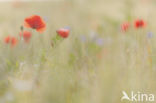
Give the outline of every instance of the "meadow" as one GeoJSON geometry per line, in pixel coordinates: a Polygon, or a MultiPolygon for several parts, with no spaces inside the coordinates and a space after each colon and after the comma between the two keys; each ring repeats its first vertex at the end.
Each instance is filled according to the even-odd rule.
{"type": "MultiPolygon", "coordinates": [[[[40,1],[21,2],[20,1],[8,2],[0,2],[0,103],[132,103],[131,101],[125,100],[121,101],[121,97],[123,96],[122,91],[126,91],[129,95],[131,91],[156,95],[156,36],[155,38],[156,30],[156,16],[155,12],[156,8],[156,0],[62,0],[40,1]],[[25,26],[26,19],[31,19],[33,15],[38,15],[38,21],[45,23],[31,22],[30,21],[31,27],[25,26]],[[40,29],[41,25],[46,27],[40,29]],[[25,37],[24,35],[25,31],[27,32],[25,37]]],[[[143,101],[140,103],[149,103],[148,101],[143,101]]],[[[150,103],[156,103],[154,101],[150,103]]]]}

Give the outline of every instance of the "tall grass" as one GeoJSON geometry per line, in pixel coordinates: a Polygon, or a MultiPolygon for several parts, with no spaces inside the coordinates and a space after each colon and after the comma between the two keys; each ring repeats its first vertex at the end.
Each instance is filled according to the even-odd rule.
{"type": "MultiPolygon", "coordinates": [[[[1,38],[0,49],[0,103],[121,103],[122,92],[123,90],[128,92],[133,91],[139,91],[145,93],[151,93],[156,94],[155,80],[156,70],[156,59],[155,52],[156,48],[155,37],[155,23],[156,25],[155,16],[155,6],[156,4],[154,0],[137,0],[126,0],[128,1],[120,0],[116,1],[112,0],[97,0],[99,1],[88,0],[84,1],[80,0],[71,0],[67,1],[32,2],[21,2],[17,3],[9,2],[0,2],[0,34],[1,38]],[[14,48],[12,48],[4,43],[3,38],[8,35],[19,37],[20,28],[25,18],[35,14],[40,15],[46,22],[47,27],[45,32],[41,34],[33,30],[25,28],[27,30],[32,32],[32,36],[31,41],[27,44],[20,40],[14,48]],[[52,46],[53,38],[57,35],[56,32],[57,29],[66,26],[70,26],[71,29],[69,37],[60,41],[54,46],[52,46]],[[144,19],[147,23],[146,27],[141,29],[136,29],[133,27],[135,18],[136,20],[138,18],[144,19]],[[120,24],[128,20],[131,24],[130,29],[126,32],[120,32],[120,24]],[[152,37],[148,37],[148,32],[152,32],[152,37]]],[[[128,103],[128,101],[123,101],[123,103],[128,103]]]]}

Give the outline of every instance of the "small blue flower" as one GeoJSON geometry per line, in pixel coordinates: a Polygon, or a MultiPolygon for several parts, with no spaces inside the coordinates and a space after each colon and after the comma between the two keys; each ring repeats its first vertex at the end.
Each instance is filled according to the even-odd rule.
{"type": "Polygon", "coordinates": [[[153,37],[153,33],[152,32],[148,32],[147,35],[148,38],[152,38],[153,37]]]}
{"type": "Polygon", "coordinates": [[[70,30],[71,29],[70,26],[65,26],[64,29],[66,29],[70,30]]]}
{"type": "Polygon", "coordinates": [[[102,38],[98,38],[97,40],[96,38],[96,43],[98,46],[102,46],[104,43],[104,39],[102,38]]]}
{"type": "Polygon", "coordinates": [[[82,42],[86,42],[87,39],[86,36],[82,35],[80,37],[80,41],[82,42]]]}

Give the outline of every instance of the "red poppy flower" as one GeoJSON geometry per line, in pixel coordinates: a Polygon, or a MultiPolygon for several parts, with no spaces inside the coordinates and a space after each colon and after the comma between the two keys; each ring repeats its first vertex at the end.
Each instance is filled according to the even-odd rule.
{"type": "Polygon", "coordinates": [[[14,37],[7,36],[4,40],[5,43],[7,44],[11,44],[12,47],[16,45],[17,43],[17,39],[14,37]]]}
{"type": "Polygon", "coordinates": [[[12,47],[16,45],[18,41],[17,40],[15,37],[12,37],[11,40],[11,45],[12,47]]]}
{"type": "Polygon", "coordinates": [[[10,42],[11,38],[10,36],[7,36],[4,40],[5,43],[8,44],[10,42]]]}
{"type": "Polygon", "coordinates": [[[122,24],[121,27],[122,32],[123,31],[127,31],[129,28],[130,24],[126,22],[122,24]]]}
{"type": "Polygon", "coordinates": [[[139,19],[135,21],[135,27],[137,28],[141,28],[145,26],[145,22],[143,20],[139,20],[139,19]]]}
{"type": "Polygon", "coordinates": [[[58,35],[62,37],[63,38],[67,38],[69,35],[69,29],[62,28],[56,31],[58,35]]]}
{"type": "Polygon", "coordinates": [[[46,24],[45,23],[41,17],[37,15],[34,15],[25,19],[25,27],[26,27],[30,28],[35,29],[39,32],[41,33],[44,32],[45,28],[46,28],[46,24]]]}
{"type": "Polygon", "coordinates": [[[27,31],[24,31],[20,33],[20,36],[23,37],[24,40],[27,44],[29,42],[32,35],[31,32],[27,31]]]}

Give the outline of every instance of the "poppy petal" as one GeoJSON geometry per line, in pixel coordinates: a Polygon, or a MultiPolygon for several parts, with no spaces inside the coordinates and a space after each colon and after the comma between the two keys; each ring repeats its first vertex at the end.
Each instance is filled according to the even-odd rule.
{"type": "Polygon", "coordinates": [[[42,28],[35,29],[40,33],[43,33],[44,32],[46,28],[44,27],[42,28]]]}

